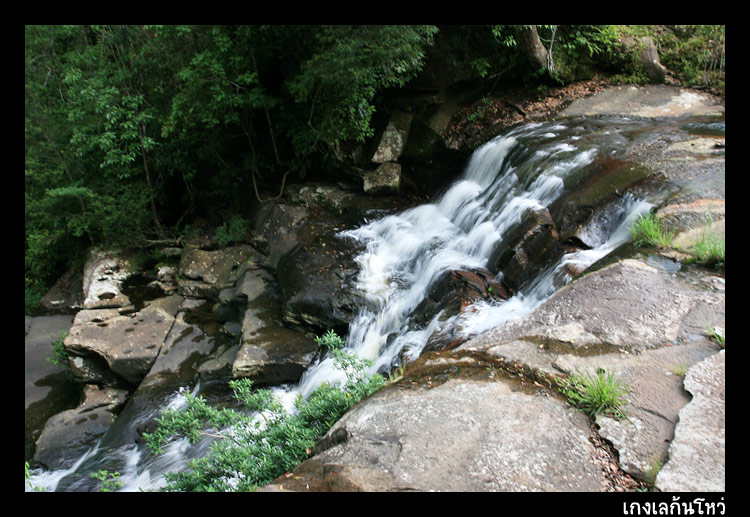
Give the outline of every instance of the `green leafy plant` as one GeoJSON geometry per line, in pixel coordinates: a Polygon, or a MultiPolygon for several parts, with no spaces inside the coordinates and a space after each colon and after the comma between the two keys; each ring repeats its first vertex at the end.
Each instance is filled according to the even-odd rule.
{"type": "Polygon", "coordinates": [[[319,348],[321,349],[324,347],[330,349],[340,349],[345,344],[344,339],[337,335],[333,330],[329,330],[325,335],[316,337],[315,340],[319,348]]]}
{"type": "MultiPolygon", "coordinates": [[[[189,470],[177,473],[168,473],[166,491],[251,491],[272,481],[282,474],[289,471],[309,456],[318,439],[354,404],[378,390],[388,382],[379,374],[369,375],[364,373],[364,367],[369,362],[346,353],[340,348],[334,348],[336,365],[347,372],[347,380],[342,384],[323,383],[307,399],[297,398],[294,412],[287,412],[269,389],[254,389],[251,379],[239,379],[230,382],[235,398],[244,405],[244,410],[211,407],[201,396],[186,395],[187,408],[183,410],[165,410],[159,418],[157,429],[152,433],[143,433],[148,445],[155,453],[162,453],[171,436],[180,435],[195,443],[207,436],[215,439],[205,456],[191,460],[189,470]]],[[[323,337],[333,342],[335,333],[330,332],[323,337]]]]}
{"type": "Polygon", "coordinates": [[[101,470],[91,474],[91,478],[96,479],[100,481],[99,492],[110,492],[115,491],[122,487],[123,483],[119,480],[120,473],[116,471],[111,473],[106,470],[101,470]]]}
{"type": "Polygon", "coordinates": [[[657,475],[663,467],[663,463],[658,455],[654,454],[651,458],[649,468],[646,474],[646,481],[649,485],[653,486],[656,480],[657,475]]]}
{"type": "Polygon", "coordinates": [[[67,351],[64,347],[63,343],[68,334],[68,331],[62,331],[60,338],[52,342],[52,346],[53,356],[47,358],[47,360],[57,366],[63,366],[67,364],[69,359],[69,356],[67,351]]]}
{"type": "Polygon", "coordinates": [[[238,216],[233,216],[227,224],[226,222],[217,228],[214,237],[215,242],[221,247],[225,247],[236,242],[240,242],[244,240],[247,231],[249,226],[248,221],[238,216]]]}
{"type": "Polygon", "coordinates": [[[29,488],[36,492],[42,492],[46,490],[42,487],[35,486],[31,483],[30,478],[31,477],[30,470],[30,465],[28,461],[26,461],[25,464],[25,481],[29,488]]]}
{"type": "Polygon", "coordinates": [[[687,364],[683,361],[675,365],[669,370],[673,373],[678,376],[683,377],[686,375],[688,368],[687,364]]]}
{"type": "Polygon", "coordinates": [[[665,231],[653,213],[640,216],[636,221],[631,228],[631,233],[633,237],[634,244],[637,246],[651,246],[659,248],[664,248],[670,246],[674,236],[672,232],[665,231]]]}
{"type": "Polygon", "coordinates": [[[625,418],[621,408],[626,402],[625,397],[629,391],[628,387],[622,385],[612,372],[608,374],[602,369],[598,369],[596,375],[574,374],[561,382],[562,392],[572,405],[593,418],[600,414],[620,419],[625,418]]]}

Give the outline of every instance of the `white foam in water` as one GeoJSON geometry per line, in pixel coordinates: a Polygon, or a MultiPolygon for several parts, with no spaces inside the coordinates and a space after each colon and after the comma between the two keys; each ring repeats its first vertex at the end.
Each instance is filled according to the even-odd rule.
{"type": "Polygon", "coordinates": [[[62,479],[68,475],[75,472],[83,462],[92,457],[98,451],[98,445],[91,448],[78,459],[70,468],[50,471],[42,469],[34,469],[30,471],[30,476],[26,486],[26,492],[38,490],[52,492],[56,490],[57,486],[62,479]]]}
{"type": "MultiPolygon", "coordinates": [[[[507,230],[520,221],[526,211],[547,207],[562,193],[566,176],[591,163],[597,155],[597,148],[576,148],[580,138],[574,134],[563,137],[558,135],[573,132],[564,124],[535,123],[519,127],[479,148],[472,156],[463,176],[433,203],[423,205],[370,222],[357,229],[339,233],[340,238],[356,240],[366,247],[356,260],[360,268],[357,284],[367,302],[350,325],[345,346],[348,352],[372,360],[371,372],[387,369],[400,357],[410,362],[419,356],[431,335],[445,322],[440,313],[424,328],[412,328],[408,317],[425,297],[434,281],[447,272],[486,267],[490,255],[507,230]],[[527,149],[523,141],[533,141],[537,150],[527,149]]],[[[468,311],[450,317],[461,337],[469,337],[527,314],[569,281],[566,266],[574,265],[585,268],[627,240],[631,221],[652,206],[645,202],[623,197],[623,216],[618,227],[603,244],[592,249],[568,254],[544,271],[519,293],[503,302],[478,302],[468,311]]],[[[163,473],[185,469],[185,441],[170,442],[166,454],[149,460],[150,464],[144,467],[137,449],[126,451],[128,472],[121,476],[124,490],[157,488],[164,484],[163,473]]],[[[334,367],[332,359],[327,358],[308,369],[296,386],[279,386],[272,391],[288,410],[293,411],[298,396],[306,397],[323,382],[344,382],[345,374],[334,367]]],[[[38,474],[31,478],[41,485],[54,487],[63,476],[75,470],[75,466],[59,474],[38,474]]],[[[184,405],[184,396],[175,396],[169,407],[184,405]]]]}
{"type": "Polygon", "coordinates": [[[555,291],[573,279],[568,273],[568,266],[573,266],[574,271],[582,271],[596,262],[630,239],[630,228],[639,216],[646,213],[654,206],[650,203],[627,196],[624,200],[623,215],[618,225],[606,241],[595,248],[573,252],[563,255],[559,261],[542,272],[538,276],[529,286],[506,301],[493,303],[484,300],[474,304],[471,309],[455,317],[459,337],[469,338],[513,320],[523,317],[549,298],[555,291]]]}

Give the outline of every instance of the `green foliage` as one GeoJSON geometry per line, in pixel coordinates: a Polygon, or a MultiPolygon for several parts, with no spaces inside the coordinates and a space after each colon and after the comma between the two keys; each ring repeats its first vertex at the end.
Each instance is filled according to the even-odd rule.
{"type": "Polygon", "coordinates": [[[714,267],[722,269],[725,267],[725,237],[713,233],[713,226],[711,214],[709,212],[704,229],[701,240],[694,244],[690,250],[698,262],[709,267],[714,267]]]}
{"type": "Polygon", "coordinates": [[[667,247],[671,244],[673,237],[673,233],[665,231],[653,213],[640,216],[631,229],[631,233],[633,237],[634,245],[639,246],[667,247]]]}
{"type": "Polygon", "coordinates": [[[673,71],[682,79],[686,86],[709,86],[723,92],[725,77],[725,25],[677,25],[671,27],[671,31],[661,31],[657,33],[655,38],[660,49],[660,61],[669,69],[673,71]]]}
{"type": "Polygon", "coordinates": [[[719,327],[711,326],[709,325],[707,329],[709,335],[723,350],[725,347],[725,329],[719,327]]]}
{"type": "MultiPolygon", "coordinates": [[[[89,246],[102,243],[140,244],[151,239],[163,239],[168,228],[180,228],[184,217],[202,211],[245,208],[254,187],[276,191],[287,173],[303,176],[315,160],[320,165],[348,141],[361,141],[374,133],[370,122],[376,109],[376,96],[386,88],[401,87],[420,70],[437,28],[420,26],[267,26],[54,25],[26,27],[25,63],[26,305],[28,310],[74,258],[83,255],[89,246]]],[[[234,239],[233,227],[226,227],[227,234],[219,238],[234,239]]]]}
{"type": "Polygon", "coordinates": [[[217,228],[214,236],[214,240],[221,248],[237,242],[242,242],[244,239],[249,227],[249,222],[239,216],[233,216],[228,223],[223,224],[217,228]]]}
{"type": "MultiPolygon", "coordinates": [[[[243,211],[257,186],[259,192],[279,193],[283,181],[304,178],[311,173],[333,172],[357,145],[374,135],[373,118],[390,90],[405,87],[426,65],[448,81],[485,79],[487,86],[519,81],[540,82],[529,75],[522,47],[516,40],[517,26],[437,26],[263,25],[30,25],[25,27],[25,300],[28,311],[52,283],[93,244],[137,245],[174,237],[193,217],[211,217],[217,209],[243,211]]],[[[724,26],[675,26],[657,31],[654,26],[538,25],[538,34],[557,64],[557,80],[567,80],[608,54],[613,42],[623,31],[655,33],[665,65],[679,72],[688,83],[724,87],[724,26]]]]}
{"type": "Polygon", "coordinates": [[[106,470],[101,470],[91,474],[91,478],[100,481],[99,492],[110,492],[115,491],[122,487],[123,483],[119,479],[120,473],[116,471],[111,473],[106,470]]]}
{"type": "Polygon", "coordinates": [[[432,44],[437,28],[429,26],[323,26],[316,35],[317,50],[301,64],[299,73],[290,79],[288,86],[297,103],[304,103],[310,107],[307,124],[312,129],[316,139],[335,146],[345,140],[363,141],[375,132],[369,123],[375,111],[373,100],[377,92],[385,88],[403,86],[421,70],[425,56],[425,48],[432,44]]]}
{"type": "Polygon", "coordinates": [[[319,348],[325,347],[332,350],[341,348],[345,345],[344,339],[339,336],[332,330],[328,330],[328,332],[322,336],[317,336],[315,340],[319,348]]]}
{"type": "MultiPolygon", "coordinates": [[[[558,82],[568,82],[576,79],[580,72],[593,65],[596,59],[610,52],[617,40],[617,34],[613,25],[535,25],[541,43],[550,55],[553,66],[551,73],[551,78],[558,82]]],[[[492,34],[502,49],[520,55],[524,51],[517,38],[519,28],[528,26],[511,25],[496,25],[491,27],[492,34]]]]}
{"type": "Polygon", "coordinates": [[[57,366],[66,365],[69,359],[69,356],[67,351],[64,347],[63,343],[68,334],[68,331],[63,331],[59,339],[53,341],[52,344],[53,356],[46,359],[57,366]]]}
{"type": "Polygon", "coordinates": [[[571,404],[593,418],[600,414],[620,419],[624,417],[621,408],[626,402],[625,397],[630,389],[621,384],[619,380],[615,378],[613,373],[606,374],[604,370],[598,369],[595,376],[580,374],[574,374],[562,382],[562,391],[571,404]]]}
{"type": "MultiPolygon", "coordinates": [[[[614,34],[619,38],[631,37],[636,38],[647,36],[653,40],[658,49],[660,62],[686,87],[701,87],[710,88],[723,95],[725,78],[725,25],[674,25],[670,26],[636,25],[618,25],[613,27],[614,34]]],[[[625,64],[627,69],[614,76],[618,82],[644,84],[649,80],[638,61],[635,48],[628,57],[630,62],[625,64]]]]}
{"type": "MultiPolygon", "coordinates": [[[[217,438],[211,445],[206,455],[191,461],[187,471],[167,474],[167,491],[251,491],[270,482],[308,457],[317,440],[352,406],[385,385],[386,381],[381,375],[367,375],[362,372],[366,361],[355,358],[336,347],[337,359],[336,364],[347,372],[347,380],[343,385],[323,383],[305,400],[299,398],[295,403],[296,413],[287,413],[269,389],[254,389],[251,379],[239,379],[230,382],[236,399],[244,405],[244,411],[209,406],[203,397],[186,395],[187,410],[165,410],[159,418],[157,429],[152,433],[143,433],[153,452],[162,453],[171,436],[178,434],[184,436],[194,443],[206,436],[217,438]]],[[[326,335],[331,342],[337,342],[335,334],[330,332],[326,335]]]]}
{"type": "Polygon", "coordinates": [[[35,486],[31,483],[30,479],[31,475],[30,474],[30,465],[28,461],[26,461],[25,464],[25,482],[28,486],[30,488],[35,492],[43,492],[46,490],[42,487],[35,486]]]}

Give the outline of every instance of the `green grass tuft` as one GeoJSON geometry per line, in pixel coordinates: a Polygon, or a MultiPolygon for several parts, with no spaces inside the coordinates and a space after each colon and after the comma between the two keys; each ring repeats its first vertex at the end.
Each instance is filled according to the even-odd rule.
{"type": "Polygon", "coordinates": [[[634,244],[638,246],[650,246],[658,248],[665,248],[671,245],[674,235],[672,232],[668,232],[663,229],[653,213],[643,216],[640,216],[631,228],[631,232],[633,236],[634,244]]]}
{"type": "Polygon", "coordinates": [[[621,408],[627,403],[625,397],[629,391],[629,387],[622,385],[613,373],[606,374],[604,370],[599,369],[595,376],[580,374],[572,375],[562,383],[562,391],[570,403],[594,419],[599,413],[619,419],[625,418],[621,408]]]}

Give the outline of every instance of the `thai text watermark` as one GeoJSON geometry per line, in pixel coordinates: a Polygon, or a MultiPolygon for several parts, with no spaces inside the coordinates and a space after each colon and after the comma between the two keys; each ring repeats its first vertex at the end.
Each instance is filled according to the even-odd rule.
{"type": "Polygon", "coordinates": [[[717,501],[710,501],[703,497],[696,497],[691,500],[681,500],[681,496],[672,496],[671,502],[657,502],[653,501],[639,502],[623,502],[623,515],[668,515],[672,516],[679,515],[725,515],[725,505],[723,496],[717,501]]]}

